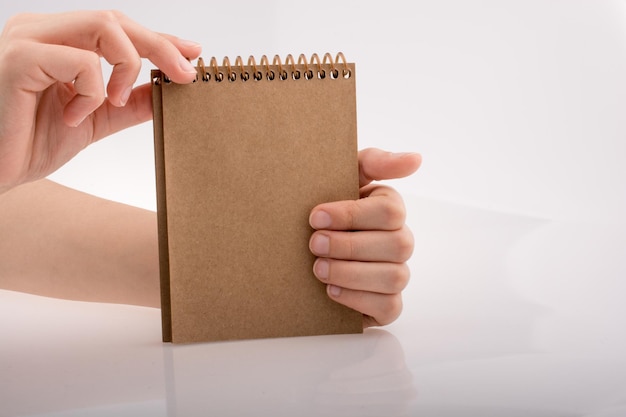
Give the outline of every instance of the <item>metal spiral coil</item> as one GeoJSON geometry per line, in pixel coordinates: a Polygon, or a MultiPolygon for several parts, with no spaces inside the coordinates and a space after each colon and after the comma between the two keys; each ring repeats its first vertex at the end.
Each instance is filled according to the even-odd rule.
{"type": "MultiPolygon", "coordinates": [[[[241,56],[237,56],[233,64],[228,57],[224,57],[220,66],[216,58],[212,56],[207,67],[202,56],[197,59],[197,74],[195,82],[221,82],[226,80],[230,82],[240,81],[244,82],[265,80],[270,81],[278,80],[283,81],[290,79],[295,80],[309,80],[314,78],[323,79],[327,77],[334,79],[351,77],[352,73],[343,53],[339,51],[334,58],[330,53],[325,53],[321,60],[317,53],[313,53],[309,59],[303,54],[298,55],[297,62],[291,53],[286,56],[284,63],[279,55],[275,55],[271,63],[267,56],[263,54],[258,65],[254,56],[250,55],[245,65],[241,56]]],[[[167,83],[171,82],[169,78],[163,74],[163,81],[167,83]]],[[[154,79],[155,84],[161,81],[154,79]]]]}

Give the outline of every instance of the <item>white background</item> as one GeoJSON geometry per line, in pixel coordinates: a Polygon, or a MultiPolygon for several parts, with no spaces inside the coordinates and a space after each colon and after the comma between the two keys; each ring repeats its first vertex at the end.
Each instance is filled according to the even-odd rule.
{"type": "MultiPolygon", "coordinates": [[[[413,278],[405,293],[405,311],[386,334],[400,349],[380,349],[385,358],[377,365],[384,378],[401,361],[400,383],[407,374],[419,394],[389,388],[389,379],[348,378],[350,389],[364,389],[363,399],[382,402],[384,415],[525,416],[583,415],[596,417],[623,416],[626,412],[625,311],[623,296],[626,284],[626,164],[626,2],[615,0],[563,0],[465,1],[460,0],[291,2],[287,1],[46,1],[24,0],[1,6],[0,21],[20,11],[45,12],[92,8],[117,8],[147,27],[202,43],[206,57],[342,52],[357,65],[358,128],[360,148],[373,146],[394,151],[419,151],[425,158],[421,170],[410,178],[389,182],[403,193],[409,210],[407,220],[416,237],[416,251],[410,262],[413,278]],[[393,411],[404,401],[411,412],[393,411]]],[[[146,397],[161,400],[167,393],[167,377],[159,383],[152,375],[165,347],[159,343],[159,312],[125,306],[85,305],[0,292],[0,330],[9,337],[0,347],[0,368],[9,373],[8,410],[53,410],[80,406],[65,390],[71,384],[95,394],[94,385],[103,387],[93,404],[119,404],[130,398],[141,401],[143,386],[166,384],[146,397]],[[150,381],[122,394],[117,393],[121,368],[132,381],[150,381]],[[46,384],[47,379],[74,370],[65,384],[46,384]],[[44,398],[41,393],[51,393],[52,402],[37,404],[30,398],[44,398]],[[96,377],[82,369],[97,369],[96,377]]],[[[250,382],[252,394],[268,393],[282,399],[299,380],[302,396],[318,393],[317,374],[306,367],[338,356],[342,363],[327,365],[331,383],[360,340],[346,351],[341,338],[195,346],[190,368],[176,367],[177,377],[188,377],[191,387],[219,383],[224,403],[240,392],[241,381],[250,382]],[[294,360],[267,372],[257,365],[279,363],[285,356],[294,360]],[[213,378],[215,369],[203,362],[215,357],[224,378],[213,378]],[[240,362],[251,350],[258,354],[249,362],[240,362]]],[[[100,196],[154,210],[155,204],[152,124],[146,123],[96,143],[51,176],[54,180],[100,196]]],[[[148,82],[151,64],[146,62],[138,82],[148,82]]],[[[353,415],[360,415],[361,397],[353,415]]],[[[253,401],[250,415],[259,415],[253,401]]]]}
{"type": "MultiPolygon", "coordinates": [[[[422,169],[409,179],[391,182],[405,194],[546,218],[604,221],[608,218],[618,220],[626,208],[625,178],[626,86],[626,4],[618,0],[439,1],[331,2],[253,1],[78,1],[62,0],[54,2],[26,0],[2,5],[0,20],[22,11],[51,12],[80,9],[117,8],[147,27],[202,43],[204,57],[305,54],[343,51],[357,66],[358,123],[360,148],[371,146],[397,151],[418,151],[425,157],[422,169]]],[[[155,208],[151,122],[118,134],[92,146],[52,176],[57,181],[108,198],[151,209],[155,208]]],[[[148,82],[150,63],[146,62],[138,82],[148,82]]]]}

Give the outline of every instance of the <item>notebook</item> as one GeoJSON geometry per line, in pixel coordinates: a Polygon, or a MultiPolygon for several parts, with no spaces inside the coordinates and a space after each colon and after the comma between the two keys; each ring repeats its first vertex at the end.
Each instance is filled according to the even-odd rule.
{"type": "Polygon", "coordinates": [[[324,55],[274,57],[271,62],[264,54],[258,62],[254,57],[205,61],[199,57],[196,66],[198,75],[194,83],[183,85],[173,83],[159,70],[152,70],[155,150],[163,338],[166,342],[185,343],[362,332],[362,315],[333,301],[327,296],[325,285],[313,276],[314,257],[307,246],[312,233],[308,220],[311,209],[319,203],[359,198],[356,116],[355,67],[340,54],[324,55]]]}

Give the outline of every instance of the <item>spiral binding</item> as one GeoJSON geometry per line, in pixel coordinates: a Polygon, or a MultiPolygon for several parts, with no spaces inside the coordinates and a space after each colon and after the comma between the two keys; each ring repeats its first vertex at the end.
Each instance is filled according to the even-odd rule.
{"type": "MultiPolygon", "coordinates": [[[[207,67],[202,57],[197,58],[197,74],[195,82],[199,81],[206,82],[221,82],[225,80],[232,82],[238,81],[246,82],[251,80],[260,81],[264,79],[269,81],[290,79],[297,80],[303,79],[308,80],[315,78],[324,79],[328,76],[332,79],[342,78],[347,79],[351,77],[352,73],[342,52],[338,52],[334,59],[330,53],[325,53],[322,59],[314,52],[308,60],[304,54],[300,54],[297,62],[291,54],[286,55],[284,65],[279,55],[275,55],[271,64],[267,56],[263,54],[258,65],[254,56],[250,55],[245,66],[242,57],[238,55],[232,65],[228,57],[224,57],[221,67],[216,58],[212,56],[207,67]]],[[[163,73],[163,81],[168,84],[172,81],[163,73]]],[[[160,83],[160,78],[153,79],[156,84],[160,83]]]]}

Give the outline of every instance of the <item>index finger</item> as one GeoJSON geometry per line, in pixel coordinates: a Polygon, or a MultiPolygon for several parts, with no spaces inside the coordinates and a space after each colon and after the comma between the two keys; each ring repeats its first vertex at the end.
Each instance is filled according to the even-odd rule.
{"type": "Polygon", "coordinates": [[[122,15],[120,19],[123,27],[132,42],[135,46],[140,56],[149,60],[166,74],[173,82],[186,83],[193,81],[198,73],[195,68],[188,60],[197,58],[201,52],[201,46],[197,43],[180,39],[172,35],[154,32],[142,26],[136,22],[122,15]]]}
{"type": "Polygon", "coordinates": [[[42,14],[24,14],[12,18],[13,36],[29,38],[45,43],[59,44],[102,53],[105,58],[123,55],[128,46],[118,37],[120,30],[127,36],[135,50],[141,57],[146,58],[167,73],[169,78],[176,82],[190,82],[189,73],[196,73],[192,66],[187,66],[182,62],[188,63],[187,59],[197,58],[202,49],[198,43],[181,40],[171,35],[159,33],[149,30],[117,10],[106,10],[104,11],[77,11],[60,13],[52,15],[42,14]]]}
{"type": "Polygon", "coordinates": [[[196,70],[187,60],[198,56],[201,50],[198,44],[181,40],[173,36],[156,33],[140,25],[120,12],[114,11],[77,11],[53,15],[35,14],[19,16],[11,21],[11,36],[18,38],[26,38],[45,43],[69,46],[98,53],[114,66],[108,88],[109,96],[119,105],[124,104],[123,92],[130,92],[130,88],[136,80],[141,64],[140,57],[147,58],[155,65],[163,70],[174,82],[185,83],[193,81],[196,76],[196,70]]]}

